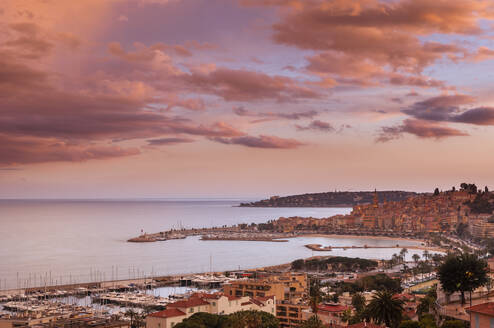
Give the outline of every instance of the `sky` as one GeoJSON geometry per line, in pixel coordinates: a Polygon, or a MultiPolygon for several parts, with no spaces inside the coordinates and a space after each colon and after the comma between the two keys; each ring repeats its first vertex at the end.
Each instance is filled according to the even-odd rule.
{"type": "Polygon", "coordinates": [[[494,187],[494,93],[494,2],[487,0],[81,0],[5,0],[0,2],[0,198],[260,197],[335,190],[401,190],[432,191],[436,186],[444,190],[465,181],[494,187]]]}

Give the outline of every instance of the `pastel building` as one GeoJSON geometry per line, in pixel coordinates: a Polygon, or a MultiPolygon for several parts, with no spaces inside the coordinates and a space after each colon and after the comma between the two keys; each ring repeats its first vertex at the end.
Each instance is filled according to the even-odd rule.
{"type": "Polygon", "coordinates": [[[487,302],[489,303],[478,304],[466,309],[471,315],[470,328],[494,328],[494,302],[487,302]]]}
{"type": "Polygon", "coordinates": [[[202,312],[213,314],[218,314],[227,315],[235,312],[251,310],[264,311],[276,316],[276,297],[237,297],[218,293],[214,294],[197,293],[192,295],[189,299],[168,304],[165,310],[149,314],[146,319],[146,328],[171,328],[185,319],[197,313],[202,312]]]}

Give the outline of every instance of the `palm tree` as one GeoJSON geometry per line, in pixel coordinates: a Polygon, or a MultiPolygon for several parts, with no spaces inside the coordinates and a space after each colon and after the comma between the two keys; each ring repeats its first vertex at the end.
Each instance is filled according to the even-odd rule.
{"type": "Polygon", "coordinates": [[[318,306],[322,299],[322,297],[320,289],[320,285],[318,280],[313,280],[310,285],[309,294],[309,303],[312,310],[317,318],[318,306]]]}
{"type": "Polygon", "coordinates": [[[430,254],[428,250],[424,250],[423,254],[423,258],[424,257],[427,262],[430,256],[430,254]]]}
{"type": "Polygon", "coordinates": [[[415,274],[417,271],[418,267],[418,263],[420,259],[420,256],[416,253],[412,255],[412,259],[414,260],[415,264],[414,270],[412,270],[414,275],[414,280],[415,278],[415,274]]]}
{"type": "Polygon", "coordinates": [[[316,316],[315,315],[311,317],[307,320],[308,321],[303,322],[300,327],[303,328],[323,328],[324,326],[324,325],[320,319],[316,316]]]}
{"type": "Polygon", "coordinates": [[[134,309],[130,308],[125,312],[125,316],[129,318],[130,320],[130,327],[133,328],[137,327],[138,319],[138,315],[139,315],[134,309]]]}
{"type": "Polygon", "coordinates": [[[399,264],[399,257],[400,259],[399,254],[398,256],[395,252],[392,256],[391,261],[393,263],[392,266],[397,265],[395,264],[399,264]]]}
{"type": "Polygon", "coordinates": [[[400,255],[402,262],[405,262],[405,256],[408,252],[409,251],[405,248],[402,248],[400,252],[400,255]]]}
{"type": "Polygon", "coordinates": [[[379,291],[374,295],[367,308],[370,317],[378,324],[384,323],[387,327],[397,327],[400,322],[401,322],[403,309],[403,301],[399,299],[393,298],[393,294],[387,291],[379,291]]]}

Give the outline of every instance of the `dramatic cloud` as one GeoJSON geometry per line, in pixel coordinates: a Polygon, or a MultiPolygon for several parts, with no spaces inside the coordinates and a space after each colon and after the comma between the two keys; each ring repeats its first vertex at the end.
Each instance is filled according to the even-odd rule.
{"type": "Polygon", "coordinates": [[[402,112],[418,119],[425,120],[443,122],[453,122],[480,125],[494,125],[494,107],[463,108],[462,106],[474,104],[476,100],[472,97],[467,95],[445,95],[443,96],[434,97],[414,104],[406,109],[402,110],[402,112]]]}
{"type": "Polygon", "coordinates": [[[258,137],[251,136],[247,136],[232,138],[212,138],[211,140],[225,144],[236,145],[242,145],[247,147],[256,148],[286,149],[296,148],[305,144],[294,139],[287,139],[274,136],[261,135],[258,137]]]}
{"type": "Polygon", "coordinates": [[[347,54],[369,59],[378,64],[420,70],[446,54],[456,55],[465,51],[453,44],[441,44],[433,42],[421,43],[416,34],[424,35],[435,33],[458,33],[469,34],[481,32],[478,24],[479,14],[482,14],[485,7],[480,1],[437,1],[433,3],[425,0],[407,0],[390,3],[375,1],[363,1],[322,1],[310,2],[302,8],[286,15],[282,21],[274,26],[276,41],[306,49],[338,51],[347,54]]]}
{"type": "Polygon", "coordinates": [[[491,19],[494,5],[490,1],[480,0],[467,1],[457,0],[441,0],[432,2],[427,0],[403,0],[397,1],[371,0],[242,0],[241,3],[248,6],[279,6],[280,21],[272,25],[274,33],[273,38],[278,43],[319,52],[309,57],[307,69],[317,75],[330,75],[340,84],[350,84],[364,86],[373,86],[381,84],[406,85],[424,88],[446,88],[446,83],[420,74],[427,67],[442,59],[457,61],[472,58],[479,60],[493,58],[493,51],[482,46],[473,54],[460,43],[442,42],[424,40],[424,36],[441,34],[448,35],[479,35],[483,33],[481,25],[482,19],[491,19]]]}
{"type": "Polygon", "coordinates": [[[313,120],[310,124],[306,126],[296,125],[297,130],[301,131],[310,130],[326,132],[331,132],[335,131],[335,128],[329,123],[318,120],[313,120]]]}
{"type": "Polygon", "coordinates": [[[459,130],[436,123],[421,120],[407,119],[400,125],[388,127],[383,127],[376,139],[377,142],[386,142],[395,139],[401,138],[406,133],[414,135],[420,138],[426,138],[441,139],[456,136],[468,136],[468,134],[459,130]]]}
{"type": "MultiPolygon", "coordinates": [[[[226,144],[257,148],[290,149],[305,145],[300,140],[255,133],[255,123],[264,122],[268,131],[281,131],[290,119],[298,131],[338,132],[346,128],[316,119],[323,109],[332,106],[353,121],[356,111],[383,107],[382,113],[393,113],[391,102],[407,104],[406,100],[419,95],[410,89],[426,88],[452,92],[454,79],[439,80],[443,67],[432,65],[444,61],[476,66],[478,61],[494,58],[494,51],[488,46],[486,28],[494,16],[491,1],[361,0],[238,0],[245,6],[257,6],[249,9],[227,2],[209,3],[175,0],[140,0],[128,11],[123,1],[6,1],[0,4],[0,128],[3,145],[1,165],[67,161],[72,162],[135,155],[142,149],[157,151],[154,147],[185,144],[203,138],[226,144]],[[169,19],[174,15],[185,18],[190,11],[221,6],[221,16],[216,9],[204,14],[207,24],[169,19]],[[271,26],[268,32],[253,27],[260,17],[271,26]],[[230,120],[241,123],[241,129],[230,124],[230,120]],[[246,37],[236,37],[240,30],[246,37]],[[224,111],[233,106],[233,112],[224,111]],[[218,20],[219,16],[231,19],[218,20]]],[[[383,128],[381,139],[388,140],[410,133],[422,138],[440,138],[466,134],[444,124],[494,125],[494,108],[476,104],[471,96],[457,95],[436,97],[417,102],[400,110],[409,117],[401,125],[383,128]]],[[[468,82],[462,81],[457,90],[467,90],[468,82]]]]}
{"type": "Polygon", "coordinates": [[[195,111],[202,111],[206,109],[206,105],[204,101],[201,99],[177,99],[177,97],[174,97],[170,99],[167,99],[167,105],[166,110],[170,110],[174,108],[175,107],[179,107],[195,111]]]}
{"type": "Polygon", "coordinates": [[[147,140],[149,146],[155,146],[174,145],[184,143],[189,143],[194,142],[194,139],[188,138],[162,138],[158,139],[155,139],[147,140]]]}
{"type": "Polygon", "coordinates": [[[54,46],[53,42],[44,34],[39,26],[30,22],[21,22],[19,23],[13,23],[9,25],[10,28],[6,33],[11,36],[3,44],[4,48],[16,51],[16,55],[27,59],[38,59],[50,53],[54,46]]]}
{"type": "Polygon", "coordinates": [[[305,86],[296,83],[293,79],[279,75],[271,76],[263,73],[244,70],[238,70],[223,68],[219,68],[209,73],[195,72],[183,78],[188,84],[198,92],[204,92],[217,95],[228,101],[257,101],[271,99],[282,102],[299,99],[312,99],[321,97],[318,93],[305,86]]]}
{"type": "Polygon", "coordinates": [[[0,143],[3,145],[0,148],[0,164],[5,165],[27,164],[49,162],[79,162],[96,159],[106,159],[134,155],[141,153],[138,149],[134,148],[127,149],[116,146],[92,145],[88,146],[59,141],[55,139],[45,138],[13,137],[4,135],[0,135],[0,143]]]}
{"type": "Polygon", "coordinates": [[[308,118],[313,118],[319,114],[316,110],[311,110],[299,112],[286,113],[280,112],[256,112],[250,111],[242,107],[236,107],[232,110],[236,115],[246,117],[250,117],[257,118],[257,120],[252,121],[253,123],[269,121],[279,119],[294,120],[298,120],[308,118]]]}
{"type": "Polygon", "coordinates": [[[143,61],[143,62],[155,60],[159,55],[163,56],[164,53],[168,53],[178,55],[178,56],[189,57],[193,55],[192,50],[210,50],[215,48],[214,45],[207,43],[200,43],[196,41],[186,41],[184,44],[170,45],[162,43],[156,43],[146,47],[144,44],[138,42],[134,43],[135,51],[126,51],[119,42],[111,42],[108,46],[108,52],[113,55],[128,61],[143,61]]]}

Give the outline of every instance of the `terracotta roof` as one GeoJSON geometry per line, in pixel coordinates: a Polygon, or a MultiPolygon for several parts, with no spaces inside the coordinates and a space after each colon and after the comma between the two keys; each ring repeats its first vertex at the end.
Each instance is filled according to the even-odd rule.
{"type": "Polygon", "coordinates": [[[148,315],[152,317],[167,318],[176,317],[180,316],[184,316],[187,314],[177,309],[173,308],[171,309],[167,309],[162,311],[156,312],[155,312],[148,315]]]}
{"type": "Polygon", "coordinates": [[[364,322],[363,323],[359,323],[347,326],[347,328],[382,328],[385,326],[377,325],[372,323],[368,323],[364,322]]]}
{"type": "Polygon", "coordinates": [[[228,298],[229,301],[241,299],[238,297],[228,295],[224,295],[228,298]]]}
{"type": "Polygon", "coordinates": [[[272,299],[270,300],[274,300],[275,296],[270,296],[262,297],[258,296],[256,297],[255,298],[255,299],[260,301],[263,302],[267,302],[265,301],[272,299]]]}
{"type": "Polygon", "coordinates": [[[474,313],[478,313],[494,317],[494,302],[490,302],[486,303],[475,305],[466,309],[466,311],[472,312],[474,313]]]}
{"type": "Polygon", "coordinates": [[[251,304],[253,303],[250,301],[246,302],[241,303],[242,306],[245,306],[251,304]]]}
{"type": "Polygon", "coordinates": [[[350,308],[347,306],[342,305],[338,304],[322,304],[317,306],[320,311],[333,312],[342,312],[350,308]]]}
{"type": "Polygon", "coordinates": [[[206,293],[195,293],[191,295],[191,298],[211,299],[218,299],[222,297],[223,295],[219,293],[210,294],[206,293]]]}
{"type": "Polygon", "coordinates": [[[394,300],[395,299],[410,300],[411,300],[415,298],[413,295],[407,293],[403,293],[401,294],[397,294],[393,295],[394,300]]]}
{"type": "Polygon", "coordinates": [[[181,301],[174,302],[167,305],[168,308],[188,308],[203,305],[209,305],[209,303],[199,298],[190,298],[189,300],[181,301]]]}

